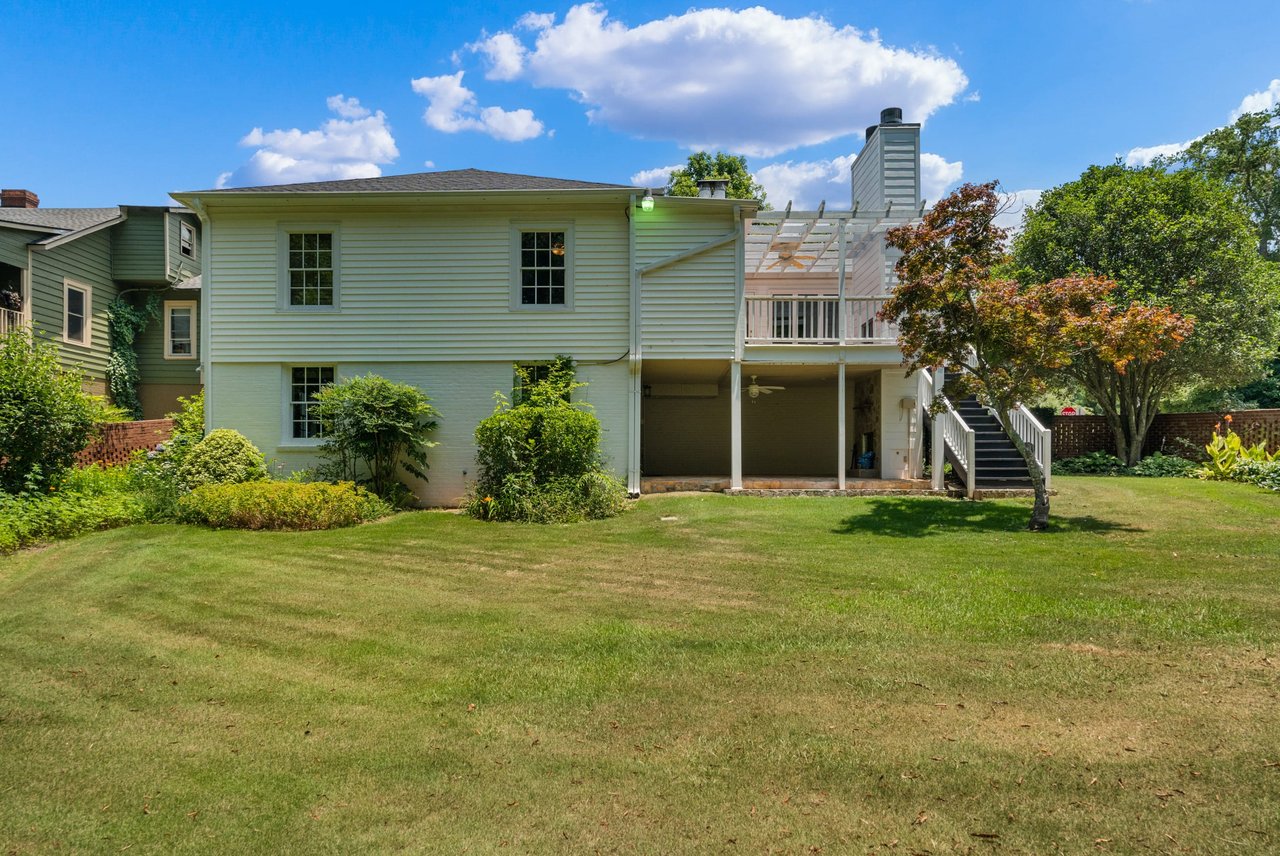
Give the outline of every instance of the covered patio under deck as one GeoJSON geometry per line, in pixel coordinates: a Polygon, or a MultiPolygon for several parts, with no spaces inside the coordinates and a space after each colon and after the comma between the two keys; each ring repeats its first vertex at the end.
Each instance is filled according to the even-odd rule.
{"type": "Polygon", "coordinates": [[[831,362],[819,364],[766,364],[700,360],[650,360],[643,367],[640,493],[694,490],[805,493],[913,493],[930,489],[920,478],[921,454],[918,419],[912,406],[901,407],[900,387],[914,389],[915,380],[903,378],[900,367],[849,365],[831,362]]]}

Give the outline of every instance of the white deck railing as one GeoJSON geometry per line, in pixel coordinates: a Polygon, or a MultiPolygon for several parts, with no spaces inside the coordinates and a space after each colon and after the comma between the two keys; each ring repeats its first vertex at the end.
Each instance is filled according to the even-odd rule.
{"type": "Polygon", "coordinates": [[[842,340],[839,309],[840,297],[832,295],[746,295],[747,327],[746,340],[753,344],[888,344],[896,342],[897,330],[895,325],[878,320],[877,314],[883,306],[886,297],[845,297],[844,302],[844,335],[842,340]]]}
{"type": "Polygon", "coordinates": [[[25,325],[25,318],[22,312],[17,310],[4,309],[0,309],[0,335],[6,334],[25,325]]]}
{"type": "Polygon", "coordinates": [[[974,431],[954,409],[942,391],[946,373],[941,368],[931,375],[926,374],[925,392],[929,401],[941,400],[945,408],[933,418],[931,461],[932,467],[932,487],[941,490],[944,486],[943,466],[945,461],[945,451],[950,450],[960,477],[964,480],[967,497],[973,497],[976,486],[976,436],[974,431]]]}
{"type": "Polygon", "coordinates": [[[1043,474],[1046,491],[1051,487],[1051,431],[1045,428],[1025,406],[1020,406],[1009,414],[1011,427],[1027,445],[1033,449],[1035,458],[1043,474]]]}

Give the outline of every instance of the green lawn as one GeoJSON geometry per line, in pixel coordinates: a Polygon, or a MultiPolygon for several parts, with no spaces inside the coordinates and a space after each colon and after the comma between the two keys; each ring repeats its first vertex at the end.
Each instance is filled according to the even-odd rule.
{"type": "Polygon", "coordinates": [[[483,524],[449,513],[410,513],[352,530],[304,534],[220,532],[166,525],[110,531],[0,560],[0,845],[4,852],[510,852],[1277,853],[1280,843],[1280,496],[1246,486],[1178,480],[1059,478],[1053,532],[1026,534],[1027,503],[884,498],[738,499],[712,495],[645,499],[620,520],[564,527],[483,524]]]}

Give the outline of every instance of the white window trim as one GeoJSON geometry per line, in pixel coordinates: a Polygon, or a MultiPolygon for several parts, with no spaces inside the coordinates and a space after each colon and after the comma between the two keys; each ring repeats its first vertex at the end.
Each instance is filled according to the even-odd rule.
{"type": "Polygon", "coordinates": [[[277,311],[289,313],[329,313],[341,311],[341,238],[339,224],[332,221],[319,222],[292,221],[277,223],[277,311]],[[308,232],[331,233],[332,240],[333,304],[326,306],[296,306],[289,303],[289,235],[308,232]]]}
{"type": "Polygon", "coordinates": [[[163,302],[164,328],[164,360],[198,360],[198,302],[191,300],[168,300],[163,302]],[[191,324],[191,354],[173,354],[172,349],[171,326],[171,309],[184,308],[190,310],[191,324]]]}
{"type": "Polygon", "coordinates": [[[195,226],[180,218],[179,218],[177,247],[179,257],[193,260],[197,259],[199,255],[198,234],[195,226]],[[190,254],[183,252],[182,245],[182,237],[183,229],[190,230],[192,238],[191,243],[192,251],[190,254]]]}
{"type": "Polygon", "coordinates": [[[335,383],[341,380],[339,368],[334,362],[295,362],[282,365],[281,377],[281,437],[279,449],[284,450],[316,450],[324,440],[320,437],[306,438],[295,438],[292,433],[292,369],[297,368],[332,368],[335,383]]]}
{"type": "Polygon", "coordinates": [[[574,274],[576,255],[574,220],[559,220],[555,221],[512,221],[510,227],[510,310],[522,312],[572,312],[574,308],[574,274]],[[565,233],[565,302],[561,304],[522,304],[521,299],[521,233],[528,231],[560,231],[565,233]]]}
{"type": "Polygon", "coordinates": [[[85,347],[92,347],[92,329],[93,313],[92,286],[64,277],[63,303],[62,308],[62,337],[63,343],[85,347]],[[68,292],[73,289],[84,293],[84,337],[82,341],[68,337],[68,302],[68,292]]]}

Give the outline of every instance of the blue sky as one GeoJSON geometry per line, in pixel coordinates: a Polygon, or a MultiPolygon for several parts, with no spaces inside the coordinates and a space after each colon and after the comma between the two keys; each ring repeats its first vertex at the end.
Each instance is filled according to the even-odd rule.
{"type": "Polygon", "coordinates": [[[709,145],[746,153],[774,202],[848,204],[847,165],[881,106],[901,105],[908,121],[924,120],[926,190],[936,195],[959,180],[999,179],[1010,191],[1035,191],[1069,180],[1090,164],[1144,155],[1136,149],[1182,143],[1228,121],[1243,106],[1262,107],[1280,100],[1280,3],[1244,0],[1215,4],[1161,0],[1090,0],[1086,2],[772,2],[759,7],[610,2],[592,5],[496,1],[469,7],[423,3],[81,3],[5,0],[2,16],[6,129],[0,136],[0,185],[34,190],[47,207],[165,203],[169,191],[242,184],[471,167],[605,181],[661,184],[654,171],[682,162],[693,146],[709,145]]]}

